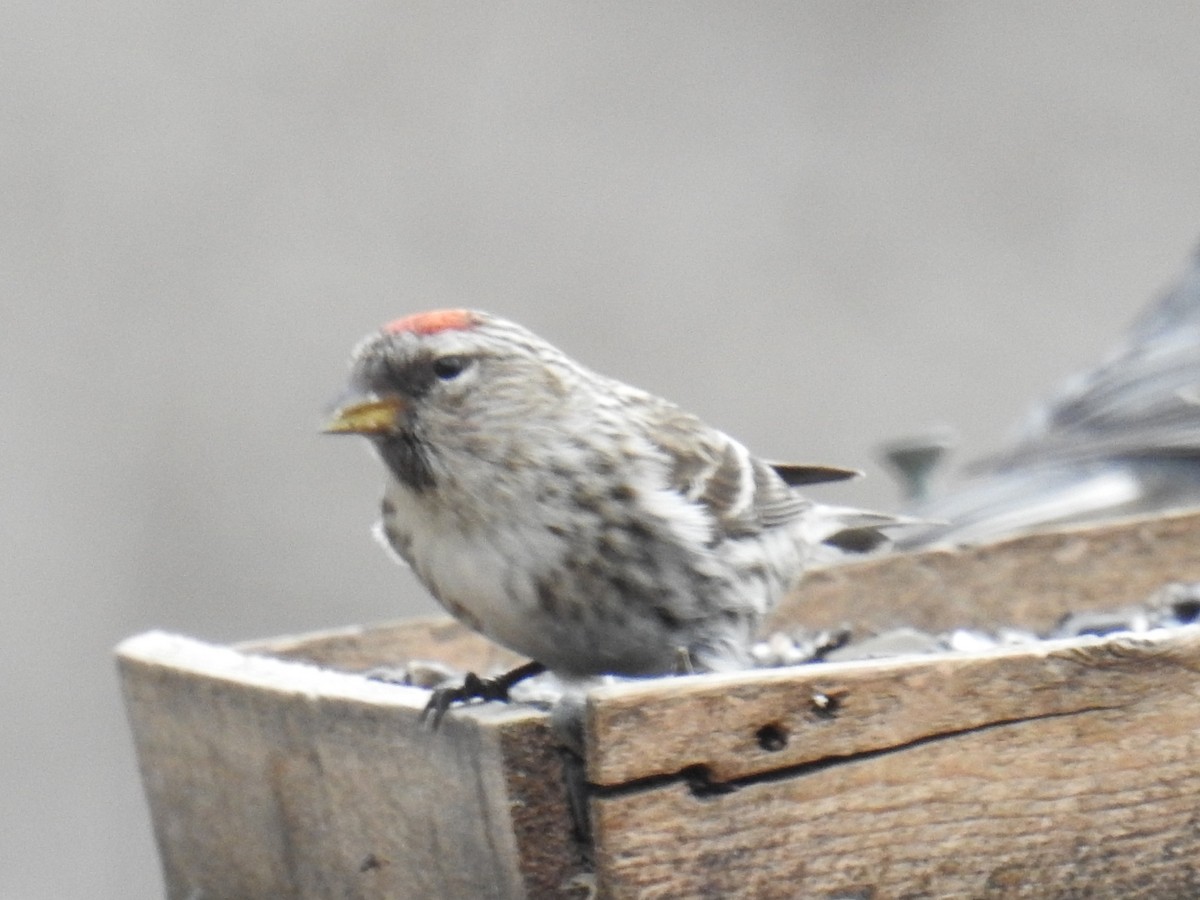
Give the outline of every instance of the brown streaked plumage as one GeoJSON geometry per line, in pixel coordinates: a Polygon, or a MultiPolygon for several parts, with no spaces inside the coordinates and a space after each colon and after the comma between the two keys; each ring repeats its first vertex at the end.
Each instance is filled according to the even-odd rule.
{"type": "Polygon", "coordinates": [[[382,535],[447,609],[490,638],[567,676],[607,673],[638,675],[674,672],[683,656],[698,670],[741,667],[759,621],[813,560],[845,542],[863,548],[882,540],[882,529],[897,523],[894,517],[815,504],[792,486],[851,477],[850,469],[763,462],[736,441],[665,400],[588,370],[519,325],[475,310],[444,310],[399,318],[362,342],[353,354],[349,400],[337,413],[331,431],[360,431],[371,439],[387,469],[382,535]]]}

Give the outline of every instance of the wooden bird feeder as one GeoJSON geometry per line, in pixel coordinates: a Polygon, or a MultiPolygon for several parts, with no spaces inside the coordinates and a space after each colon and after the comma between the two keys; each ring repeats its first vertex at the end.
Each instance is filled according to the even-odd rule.
{"type": "MultiPolygon", "coordinates": [[[[591,835],[583,840],[572,823],[564,761],[543,711],[489,703],[451,711],[437,732],[417,723],[427,692],[370,680],[361,672],[419,657],[483,672],[518,660],[448,620],[438,619],[224,646],[153,632],[131,638],[118,648],[124,689],[170,898],[671,898],[1200,897],[1200,626],[1116,634],[986,650],[613,684],[591,691],[585,711],[585,764],[591,835]]],[[[902,625],[934,630],[1007,624],[1043,632],[1068,611],[1107,610],[1143,600],[1167,582],[1200,580],[1200,514],[1183,514],[1017,538],[981,547],[882,558],[812,573],[774,623],[881,629],[902,625]]]]}

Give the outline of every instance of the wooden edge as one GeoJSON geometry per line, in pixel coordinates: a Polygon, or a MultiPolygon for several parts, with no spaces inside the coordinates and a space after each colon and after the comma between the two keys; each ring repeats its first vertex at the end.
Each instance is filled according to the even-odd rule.
{"type": "Polygon", "coordinates": [[[719,783],[822,761],[895,748],[928,738],[998,724],[1131,704],[1156,687],[1155,674],[1166,667],[1200,671],[1200,625],[1181,628],[1055,641],[983,651],[801,666],[793,668],[627,682],[592,689],[586,709],[586,748],[590,783],[613,787],[694,770],[719,783]]]}
{"type": "Polygon", "coordinates": [[[428,692],[416,688],[370,680],[360,676],[305,662],[275,658],[261,652],[270,642],[264,642],[262,646],[248,644],[238,648],[212,644],[184,636],[160,631],[150,631],[126,639],[116,647],[118,660],[155,664],[208,677],[240,682],[254,688],[288,693],[353,699],[419,711],[428,697],[428,692]]]}
{"type": "Polygon", "coordinates": [[[1042,633],[1050,629],[1067,613],[1111,609],[1142,602],[1162,585],[1176,581],[1200,581],[1200,512],[1188,511],[1029,534],[978,545],[936,548],[919,552],[889,555],[812,570],[771,617],[770,627],[826,628],[848,624],[857,631],[883,630],[903,625],[933,631],[1006,625],[1042,633]]]}
{"type": "Polygon", "coordinates": [[[448,616],[438,615],[244,642],[235,645],[239,650],[352,671],[364,671],[375,668],[401,665],[415,659],[434,660],[462,670],[489,673],[514,667],[525,659],[495,644],[448,616]]]}
{"type": "MultiPolygon", "coordinates": [[[[234,646],[216,645],[181,635],[154,630],[127,638],[114,648],[118,661],[159,665],[208,677],[237,682],[256,689],[291,694],[349,700],[405,711],[413,715],[413,728],[431,695],[427,689],[396,684],[364,677],[360,673],[340,671],[317,663],[273,655],[274,641],[254,642],[234,646]]],[[[546,712],[530,705],[492,703],[455,707],[454,716],[472,719],[490,726],[544,722],[546,712]]],[[[306,637],[297,636],[280,639],[300,652],[306,643],[306,637]]],[[[416,632],[418,641],[426,631],[424,622],[418,622],[416,632]]],[[[315,635],[318,645],[330,633],[322,632],[315,635]]],[[[396,632],[405,631],[409,623],[399,623],[396,632]]]]}
{"type": "Polygon", "coordinates": [[[455,710],[436,732],[417,722],[429,692],[289,660],[276,659],[161,632],[148,632],[124,641],[116,648],[124,692],[171,896],[278,896],[289,885],[307,886],[300,895],[395,896],[415,891],[426,897],[547,895],[584,869],[582,848],[574,841],[561,761],[544,712],[530,707],[490,704],[455,710]]]}

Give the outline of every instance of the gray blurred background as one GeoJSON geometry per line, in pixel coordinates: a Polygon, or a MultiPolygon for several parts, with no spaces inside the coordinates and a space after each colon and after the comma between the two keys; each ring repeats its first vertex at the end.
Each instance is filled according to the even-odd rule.
{"type": "Polygon", "coordinates": [[[429,612],[432,604],[369,538],[382,474],[362,445],[316,434],[354,341],[381,321],[441,305],[475,305],[518,319],[594,367],[677,400],[767,455],[865,467],[868,480],[821,491],[824,499],[894,508],[897,494],[871,455],[879,440],[945,421],[962,429],[960,458],[993,447],[1032,399],[1103,352],[1139,308],[1171,280],[1200,234],[1200,7],[1191,2],[993,3],[482,3],[8,2],[0,13],[0,242],[3,457],[0,478],[3,677],[0,681],[0,898],[155,898],[162,889],[110,652],[119,639],[155,627],[224,642],[429,612]]]}

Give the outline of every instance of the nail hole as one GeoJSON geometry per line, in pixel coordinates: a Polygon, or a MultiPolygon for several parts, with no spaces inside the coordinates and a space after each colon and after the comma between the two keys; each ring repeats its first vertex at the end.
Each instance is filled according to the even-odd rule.
{"type": "Polygon", "coordinates": [[[777,752],[785,748],[788,742],[788,736],[785,730],[778,724],[768,724],[760,728],[756,733],[757,742],[762,749],[769,752],[777,752]]]}
{"type": "Polygon", "coordinates": [[[359,869],[360,874],[373,870],[382,868],[389,863],[385,860],[380,858],[373,853],[369,853],[360,864],[359,869]]]}
{"type": "Polygon", "coordinates": [[[1200,616],[1200,601],[1192,600],[1181,600],[1174,604],[1173,611],[1180,623],[1185,624],[1189,624],[1195,622],[1200,616]]]}

